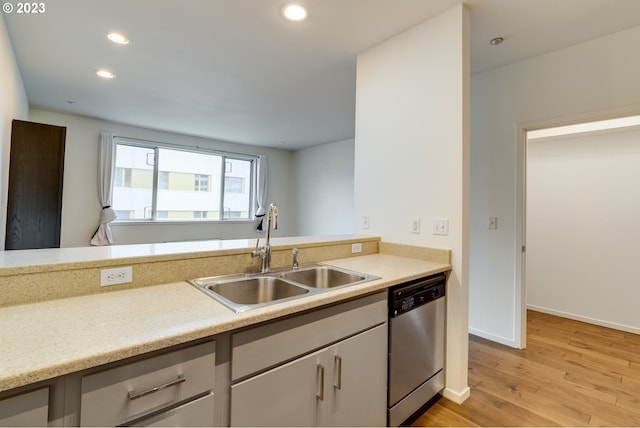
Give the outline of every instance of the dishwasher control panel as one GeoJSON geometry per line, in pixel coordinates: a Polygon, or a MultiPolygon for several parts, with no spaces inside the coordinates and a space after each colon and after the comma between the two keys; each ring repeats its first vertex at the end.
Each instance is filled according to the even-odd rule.
{"type": "Polygon", "coordinates": [[[394,317],[413,309],[445,296],[446,274],[437,274],[395,286],[389,289],[389,316],[394,317]]]}

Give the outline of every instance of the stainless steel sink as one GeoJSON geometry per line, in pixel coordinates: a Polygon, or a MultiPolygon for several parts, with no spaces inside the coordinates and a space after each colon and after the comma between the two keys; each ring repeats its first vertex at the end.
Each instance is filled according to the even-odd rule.
{"type": "Polygon", "coordinates": [[[282,302],[333,289],[358,284],[378,278],[370,275],[324,265],[312,265],[293,270],[277,271],[263,274],[245,275],[238,274],[194,279],[189,282],[208,295],[236,312],[241,312],[251,309],[282,302]]]}
{"type": "Polygon", "coordinates": [[[232,309],[238,312],[251,308],[263,306],[270,303],[287,299],[307,293],[310,291],[274,276],[240,277],[235,276],[231,278],[227,277],[222,277],[207,279],[200,279],[191,281],[209,295],[215,298],[232,309]]]}
{"type": "Polygon", "coordinates": [[[327,266],[314,266],[316,267],[303,268],[286,272],[280,274],[280,277],[308,287],[317,288],[328,288],[337,287],[345,285],[352,285],[367,280],[368,275],[360,273],[343,271],[327,266]]]}
{"type": "Polygon", "coordinates": [[[307,293],[309,291],[274,277],[256,277],[237,281],[207,285],[207,289],[218,294],[234,303],[250,305],[260,304],[283,299],[307,293]]]}

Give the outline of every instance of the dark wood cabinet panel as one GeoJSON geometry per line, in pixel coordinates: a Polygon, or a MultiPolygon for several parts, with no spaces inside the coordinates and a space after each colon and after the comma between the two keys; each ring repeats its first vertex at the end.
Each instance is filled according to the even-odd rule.
{"type": "Polygon", "coordinates": [[[58,248],[60,244],[64,159],[66,128],[57,126],[14,120],[12,124],[11,150],[9,176],[5,249],[58,248]]]}

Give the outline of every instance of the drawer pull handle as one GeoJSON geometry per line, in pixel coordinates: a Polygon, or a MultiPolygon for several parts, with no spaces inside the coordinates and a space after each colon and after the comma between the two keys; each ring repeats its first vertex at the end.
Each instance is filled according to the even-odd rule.
{"type": "Polygon", "coordinates": [[[320,376],[320,393],[316,395],[317,397],[320,401],[324,401],[325,395],[324,391],[325,387],[325,369],[323,365],[318,365],[317,368],[318,368],[318,372],[320,376]]]}
{"type": "Polygon", "coordinates": [[[337,384],[333,385],[336,389],[341,390],[342,388],[342,359],[341,357],[336,355],[335,358],[335,363],[337,364],[338,370],[337,369],[338,379],[337,384]]]}
{"type": "Polygon", "coordinates": [[[137,392],[129,391],[128,396],[129,400],[134,400],[142,397],[165,389],[174,386],[178,385],[186,381],[186,379],[181,373],[177,379],[161,385],[153,387],[143,391],[137,392]]]}

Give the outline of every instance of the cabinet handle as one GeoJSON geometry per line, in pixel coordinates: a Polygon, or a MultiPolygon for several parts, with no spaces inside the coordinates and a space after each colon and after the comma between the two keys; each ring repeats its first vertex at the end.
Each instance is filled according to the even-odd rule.
{"type": "Polygon", "coordinates": [[[336,389],[341,390],[342,388],[342,359],[341,357],[336,355],[334,358],[335,358],[335,363],[337,366],[338,379],[337,384],[333,385],[336,389]]]}
{"type": "Polygon", "coordinates": [[[325,396],[324,392],[325,386],[325,369],[323,365],[318,365],[317,368],[318,368],[318,372],[320,376],[320,392],[321,393],[317,394],[317,398],[321,401],[324,401],[325,396]]]}
{"type": "Polygon", "coordinates": [[[129,391],[128,396],[129,400],[134,400],[142,397],[165,389],[174,386],[178,385],[186,381],[186,379],[181,373],[177,379],[158,386],[153,387],[143,391],[137,392],[129,391]]]}

